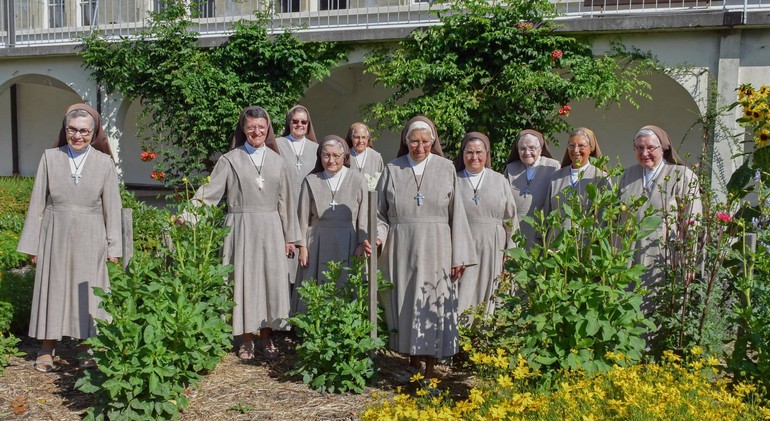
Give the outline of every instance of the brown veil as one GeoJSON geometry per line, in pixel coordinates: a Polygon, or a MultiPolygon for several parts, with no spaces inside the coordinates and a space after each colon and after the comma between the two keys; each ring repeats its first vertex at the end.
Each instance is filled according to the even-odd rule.
{"type": "Polygon", "coordinates": [[[545,140],[543,135],[538,131],[530,129],[522,131],[518,133],[514,142],[511,147],[511,151],[509,156],[506,162],[506,165],[512,162],[521,160],[519,153],[519,142],[522,137],[527,134],[535,136],[538,140],[541,147],[541,156],[544,156],[548,158],[554,158],[549,148],[548,144],[545,140]]]}
{"type": "Polygon", "coordinates": [[[308,125],[307,132],[305,136],[308,140],[318,143],[314,130],[311,116],[307,108],[301,105],[296,105],[289,110],[286,115],[284,129],[282,136],[288,136],[291,132],[291,121],[297,111],[301,111],[307,114],[308,121],[308,125]]]}
{"type": "Polygon", "coordinates": [[[69,106],[66,111],[55,147],[60,147],[68,144],[66,131],[67,121],[67,115],[71,112],[79,109],[88,112],[94,120],[94,130],[92,135],[91,146],[96,149],[114,158],[106,135],[102,126],[101,118],[98,112],[90,106],[84,103],[80,103],[69,106]]]}
{"type": "Polygon", "coordinates": [[[420,121],[428,124],[431,129],[434,141],[431,147],[431,151],[430,152],[439,156],[444,157],[437,131],[433,122],[425,116],[416,116],[409,120],[402,129],[400,145],[397,155],[398,158],[409,153],[406,137],[410,126],[416,122],[420,121]]]}
{"type": "MultiPolygon", "coordinates": [[[[584,127],[580,127],[570,133],[570,137],[577,135],[585,136],[589,142],[589,146],[591,150],[590,157],[596,158],[600,158],[602,155],[595,133],[591,130],[584,127]]],[[[569,155],[569,150],[566,150],[561,164],[561,168],[566,167],[571,165],[572,161],[569,155]]]]}
{"type": "Polygon", "coordinates": [[[243,109],[240,115],[229,150],[235,149],[243,145],[247,140],[247,136],[243,130],[243,126],[247,117],[258,118],[265,118],[267,121],[267,125],[268,129],[265,141],[265,145],[277,153],[280,154],[269,114],[265,109],[259,106],[250,106],[243,109]]]}
{"type": "Polygon", "coordinates": [[[460,149],[457,156],[454,160],[455,167],[458,172],[463,170],[466,168],[463,157],[465,148],[469,142],[476,140],[481,140],[485,145],[487,153],[485,167],[487,168],[491,168],[491,145],[487,136],[479,132],[469,132],[463,138],[460,149]]]}

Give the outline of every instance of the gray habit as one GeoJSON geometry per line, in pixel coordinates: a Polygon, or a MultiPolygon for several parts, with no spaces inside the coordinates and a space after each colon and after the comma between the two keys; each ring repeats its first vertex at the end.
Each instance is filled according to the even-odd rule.
{"type": "Polygon", "coordinates": [[[509,183],[503,175],[487,169],[484,174],[483,182],[478,190],[480,198],[478,205],[473,201],[474,191],[464,171],[457,172],[458,180],[457,195],[464,205],[471,231],[479,264],[471,267],[467,268],[459,282],[458,303],[459,314],[471,307],[486,301],[486,309],[489,314],[494,313],[495,303],[491,298],[499,283],[498,277],[503,269],[503,251],[514,246],[511,236],[519,227],[515,202],[509,183]]]}
{"type": "MultiPolygon", "coordinates": [[[[290,182],[291,190],[293,194],[293,202],[296,206],[299,201],[299,196],[302,184],[306,176],[312,171],[316,164],[318,144],[307,139],[303,141],[306,143],[301,155],[297,156],[290,140],[284,137],[280,137],[276,139],[281,158],[284,160],[290,182]]],[[[291,259],[287,259],[287,277],[290,284],[293,284],[299,275],[299,267],[297,257],[291,259]]]]}
{"type": "Polygon", "coordinates": [[[379,265],[385,278],[393,282],[394,288],[381,296],[390,333],[390,347],[395,351],[412,355],[426,355],[441,358],[456,354],[458,347],[457,304],[457,286],[450,276],[452,267],[477,264],[473,241],[463,205],[456,195],[457,178],[454,166],[450,161],[435,155],[430,158],[423,174],[420,193],[425,196],[422,206],[416,205],[417,185],[406,154],[387,164],[378,184],[379,199],[378,218],[378,239],[382,241],[382,252],[379,265]]]}
{"type": "Polygon", "coordinates": [[[233,335],[251,333],[263,328],[287,330],[290,306],[289,285],[286,281],[286,267],[285,244],[299,241],[299,231],[294,200],[291,190],[288,172],[281,157],[269,148],[265,149],[265,157],[261,172],[264,182],[263,190],[258,188],[256,180],[258,173],[245,148],[241,146],[221,156],[211,174],[211,181],[197,190],[194,200],[215,206],[226,194],[227,212],[225,223],[231,229],[225,239],[222,252],[223,262],[234,266],[233,279],[235,306],[233,310],[233,335]]]}
{"type": "Polygon", "coordinates": [[[69,157],[66,146],[45,150],[39,165],[23,230],[17,248],[19,252],[37,256],[37,263],[29,330],[29,335],[38,339],[60,340],[64,336],[81,339],[96,336],[95,318],[106,319],[109,315],[102,309],[98,308],[99,300],[93,293],[92,288],[98,287],[109,291],[109,281],[106,263],[106,258],[122,256],[121,232],[121,202],[117,175],[114,162],[110,156],[92,148],[82,168],[81,177],[77,186],[71,176],[69,157]]]}
{"type": "Polygon", "coordinates": [[[505,175],[511,186],[518,214],[521,232],[527,241],[523,248],[528,250],[542,241],[542,236],[529,224],[520,219],[524,216],[534,217],[535,210],[543,210],[548,196],[548,191],[553,173],[560,168],[560,163],[552,158],[541,156],[539,166],[532,180],[528,182],[526,175],[526,165],[520,161],[511,162],[506,167],[505,175]]]}
{"type": "Polygon", "coordinates": [[[664,265],[671,264],[671,257],[666,258],[662,243],[667,242],[667,237],[674,238],[678,235],[680,227],[678,223],[677,210],[681,204],[684,208],[684,215],[693,215],[702,213],[702,207],[696,175],[690,170],[684,166],[664,162],[659,174],[655,177],[649,192],[644,189],[643,169],[642,165],[635,165],[625,170],[620,180],[619,193],[621,200],[626,201],[647,195],[648,200],[636,213],[637,221],[641,220],[646,210],[650,208],[660,211],[659,216],[663,218],[660,225],[648,236],[636,242],[633,246],[636,251],[634,257],[633,264],[642,264],[647,268],[642,277],[642,286],[651,291],[651,295],[646,298],[644,308],[649,308],[649,302],[656,289],[656,284],[663,281],[664,265]]]}
{"type": "Polygon", "coordinates": [[[359,167],[356,158],[351,155],[350,158],[350,168],[355,170],[356,172],[366,174],[373,176],[378,173],[381,174],[384,168],[384,162],[380,153],[369,147],[367,147],[365,152],[366,156],[363,167],[359,167]]]}
{"type": "MultiPolygon", "coordinates": [[[[367,239],[367,187],[363,177],[355,171],[348,169],[333,199],[337,204],[332,211],[332,196],[330,187],[323,171],[308,175],[302,185],[299,204],[299,223],[301,234],[299,245],[308,248],[308,267],[300,270],[300,277],[292,295],[292,311],[301,313],[306,309],[297,291],[302,282],[311,278],[325,282],[329,280],[321,273],[328,270],[327,262],[332,261],[342,262],[344,267],[350,265],[350,256],[354,254],[358,244],[367,239]]],[[[336,282],[338,288],[345,284],[347,271],[336,282]]]]}
{"type": "MultiPolygon", "coordinates": [[[[574,186],[571,185],[570,172],[570,166],[564,167],[553,173],[544,209],[546,215],[555,210],[563,214],[561,207],[562,202],[567,203],[568,195],[577,193],[580,196],[582,209],[586,211],[590,208],[591,204],[586,195],[586,186],[590,184],[595,185],[601,189],[603,187],[608,188],[612,186],[606,173],[593,165],[589,164],[582,176],[574,186]],[[564,191],[571,186],[571,189],[564,191]]],[[[563,221],[562,228],[567,228],[571,227],[571,221],[565,217],[563,221]]],[[[553,233],[554,236],[558,233],[553,233]]]]}

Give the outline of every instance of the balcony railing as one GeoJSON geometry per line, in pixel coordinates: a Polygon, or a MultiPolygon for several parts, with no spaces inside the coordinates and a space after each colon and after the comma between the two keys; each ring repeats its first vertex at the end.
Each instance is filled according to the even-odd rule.
{"type": "MultiPolygon", "coordinates": [[[[434,5],[427,1],[413,0],[195,0],[190,7],[195,9],[195,29],[202,37],[227,35],[231,31],[234,22],[244,19],[253,19],[256,11],[263,11],[271,7],[277,12],[273,21],[273,31],[278,32],[289,26],[302,26],[302,31],[344,31],[353,29],[410,28],[437,23],[437,18],[429,11],[434,5]]],[[[78,43],[81,37],[97,30],[110,37],[129,36],[142,28],[149,17],[149,12],[163,7],[163,0],[0,0],[0,48],[78,43]]],[[[702,11],[733,11],[770,10],[770,0],[733,0],[719,1],[695,0],[554,0],[563,19],[568,18],[647,13],[666,13],[702,11]]]]}

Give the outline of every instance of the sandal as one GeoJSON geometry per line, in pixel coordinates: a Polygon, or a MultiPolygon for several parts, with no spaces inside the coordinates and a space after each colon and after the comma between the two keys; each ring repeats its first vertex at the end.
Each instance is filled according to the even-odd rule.
{"type": "Polygon", "coordinates": [[[238,354],[238,358],[243,361],[253,360],[255,356],[254,342],[249,342],[244,344],[239,347],[238,354]]]}
{"type": "Polygon", "coordinates": [[[54,369],[54,360],[53,358],[55,350],[50,350],[40,349],[37,354],[37,358],[33,364],[33,367],[36,371],[44,373],[51,373],[54,369]]]}
{"type": "Polygon", "coordinates": [[[95,359],[91,356],[93,356],[93,352],[91,348],[83,344],[78,344],[77,348],[79,361],[78,365],[80,369],[94,369],[97,365],[95,359]]]}
{"type": "Polygon", "coordinates": [[[268,360],[275,360],[279,356],[280,352],[278,348],[274,344],[271,340],[267,340],[264,346],[263,351],[263,357],[268,360]]]}

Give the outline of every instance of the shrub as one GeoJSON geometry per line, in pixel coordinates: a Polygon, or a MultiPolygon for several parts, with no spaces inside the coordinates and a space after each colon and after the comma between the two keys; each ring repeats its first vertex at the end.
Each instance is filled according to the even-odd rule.
{"type": "Polygon", "coordinates": [[[30,316],[35,274],[35,270],[31,268],[23,270],[5,271],[0,274],[0,302],[5,302],[10,304],[13,308],[12,318],[8,326],[8,331],[18,335],[26,335],[28,331],[30,316]]]}
{"type": "Polygon", "coordinates": [[[500,303],[495,314],[479,321],[481,331],[488,331],[483,335],[463,339],[467,343],[475,343],[478,349],[487,351],[501,348],[512,354],[520,354],[547,380],[562,369],[584,370],[588,373],[609,369],[612,363],[605,358],[608,352],[620,352],[636,361],[640,360],[645,346],[643,334],[654,327],[644,316],[640,308],[645,291],[637,284],[645,268],[639,265],[630,266],[633,256],[632,244],[645,236],[660,223],[660,217],[649,214],[637,222],[634,210],[647,199],[642,198],[630,203],[621,203],[616,189],[587,185],[585,199],[565,192],[568,198],[562,201],[560,210],[545,216],[540,213],[537,221],[527,218],[545,240],[528,251],[518,247],[507,251],[506,269],[520,293],[512,296],[509,288],[500,287],[498,299],[500,303]],[[564,216],[572,221],[569,228],[562,227],[564,216]]]}
{"type": "MultiPolygon", "coordinates": [[[[384,347],[385,343],[378,334],[377,338],[371,338],[372,325],[369,320],[368,287],[364,274],[365,262],[364,258],[354,258],[345,285],[337,290],[335,282],[318,283],[312,280],[304,281],[298,292],[307,307],[307,311],[289,319],[303,341],[297,347],[297,362],[292,374],[302,374],[304,382],[319,391],[334,392],[363,392],[366,382],[374,376],[375,368],[372,353],[384,347]]],[[[336,280],[344,273],[340,262],[328,262],[329,271],[323,273],[327,279],[336,280]]],[[[378,280],[378,285],[384,285],[383,280],[378,280]]]]}
{"type": "Polygon", "coordinates": [[[134,195],[126,190],[122,186],[121,191],[122,207],[132,209],[134,222],[133,226],[134,252],[139,253],[144,252],[153,255],[158,255],[163,253],[163,237],[158,234],[163,232],[167,225],[167,219],[163,211],[136,199],[134,195]]]}
{"type": "Polygon", "coordinates": [[[11,304],[0,300],[0,374],[4,374],[4,369],[8,364],[11,356],[22,355],[25,353],[20,353],[16,347],[20,340],[10,333],[9,330],[13,316],[13,308],[11,304]]]}
{"type": "Polygon", "coordinates": [[[174,246],[161,246],[159,255],[150,254],[147,250],[137,253],[125,272],[110,263],[111,292],[95,289],[112,320],[97,320],[98,334],[85,342],[92,347],[98,370],[88,370],[76,385],[83,392],[96,394],[96,405],[88,410],[88,419],[163,419],[176,418],[180,409],[187,405],[186,388],[195,385],[202,372],[214,369],[231,346],[231,329],[227,317],[233,304],[230,298],[232,291],[226,280],[233,267],[222,265],[219,251],[227,231],[221,209],[207,206],[197,207],[187,204],[181,207],[198,219],[196,226],[173,226],[170,221],[171,215],[165,213],[166,226],[164,231],[174,246]]]}

